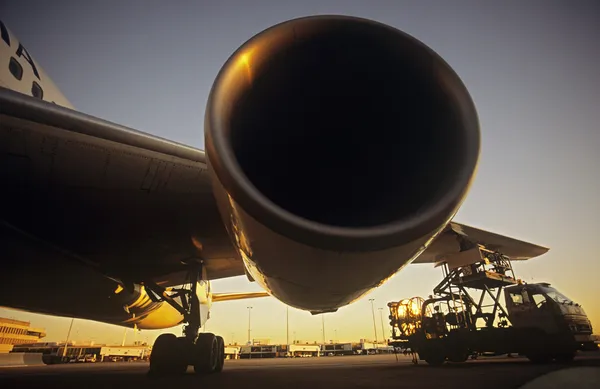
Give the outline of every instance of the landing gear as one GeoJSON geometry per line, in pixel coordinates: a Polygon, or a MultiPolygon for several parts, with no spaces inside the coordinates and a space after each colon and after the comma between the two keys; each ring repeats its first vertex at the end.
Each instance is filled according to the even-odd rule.
{"type": "Polygon", "coordinates": [[[224,363],[224,342],[222,337],[209,333],[201,333],[198,337],[195,346],[195,356],[194,371],[198,374],[207,374],[222,371],[224,363]]]}
{"type": "Polygon", "coordinates": [[[201,275],[201,263],[189,263],[190,271],[188,275],[191,287],[173,290],[171,294],[163,288],[152,282],[144,283],[149,292],[148,294],[153,300],[166,302],[182,313],[187,324],[184,328],[182,337],[177,337],[173,334],[162,334],[155,341],[150,358],[150,375],[165,375],[182,374],[187,371],[188,366],[192,365],[196,374],[209,374],[222,371],[225,359],[223,338],[210,333],[198,333],[201,326],[200,319],[200,303],[196,288],[201,275]],[[179,297],[181,304],[175,298],[179,297]]]}
{"type": "Polygon", "coordinates": [[[182,357],[187,353],[180,351],[187,346],[184,338],[178,338],[173,334],[161,334],[155,341],[150,359],[150,372],[158,374],[183,374],[187,369],[188,364],[186,359],[182,357]]]}
{"type": "Polygon", "coordinates": [[[215,369],[215,372],[220,372],[223,370],[225,357],[225,349],[224,340],[222,337],[218,336],[217,335],[217,339],[219,354],[217,361],[217,365],[215,369]]]}

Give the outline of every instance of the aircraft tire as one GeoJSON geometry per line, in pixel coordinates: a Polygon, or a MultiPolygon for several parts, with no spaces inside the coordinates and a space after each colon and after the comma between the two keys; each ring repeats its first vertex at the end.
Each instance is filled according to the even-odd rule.
{"type": "Polygon", "coordinates": [[[152,375],[166,375],[182,373],[187,369],[187,364],[182,358],[182,353],[179,352],[181,347],[181,341],[173,334],[161,334],[155,341],[150,358],[150,366],[149,373],[152,375]]]}
{"type": "Polygon", "coordinates": [[[223,370],[225,357],[224,346],[224,340],[221,336],[217,336],[216,338],[217,340],[219,353],[217,361],[217,365],[215,369],[215,372],[220,372],[223,370]]]}
{"type": "Polygon", "coordinates": [[[216,371],[220,354],[218,344],[217,337],[211,333],[200,333],[196,341],[195,346],[194,370],[196,374],[210,374],[216,371]]]}

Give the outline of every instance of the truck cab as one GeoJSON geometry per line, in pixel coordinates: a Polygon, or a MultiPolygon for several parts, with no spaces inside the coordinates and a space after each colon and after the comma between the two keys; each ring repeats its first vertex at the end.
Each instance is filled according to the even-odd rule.
{"type": "Polygon", "coordinates": [[[591,349],[595,346],[592,336],[592,325],[582,307],[564,295],[547,283],[536,283],[534,284],[520,284],[505,288],[505,301],[510,321],[515,329],[526,329],[535,330],[558,340],[557,348],[561,343],[568,344],[578,344],[580,349],[591,349]]]}

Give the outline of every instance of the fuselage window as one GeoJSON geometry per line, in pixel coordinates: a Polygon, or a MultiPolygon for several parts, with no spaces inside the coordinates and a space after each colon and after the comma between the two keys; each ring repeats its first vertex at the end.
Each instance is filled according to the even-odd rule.
{"type": "Polygon", "coordinates": [[[11,57],[9,63],[9,70],[12,75],[18,80],[21,80],[23,75],[23,69],[19,62],[13,57],[11,57]]]}
{"type": "Polygon", "coordinates": [[[34,97],[41,99],[43,99],[43,91],[41,87],[37,82],[33,81],[32,86],[31,92],[34,97]]]}

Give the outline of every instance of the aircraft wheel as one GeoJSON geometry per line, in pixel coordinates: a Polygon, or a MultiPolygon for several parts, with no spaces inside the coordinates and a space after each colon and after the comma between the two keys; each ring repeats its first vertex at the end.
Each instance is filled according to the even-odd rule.
{"type": "Polygon", "coordinates": [[[174,369],[176,374],[183,374],[187,372],[188,365],[190,365],[193,360],[193,357],[195,349],[194,344],[190,342],[188,338],[184,337],[177,337],[177,346],[176,351],[178,355],[176,357],[177,363],[174,369]]]}
{"type": "Polygon", "coordinates": [[[150,374],[160,374],[164,375],[169,374],[176,374],[184,372],[187,368],[187,364],[182,356],[181,350],[183,342],[173,334],[161,334],[155,341],[150,358],[150,374]]]}
{"type": "Polygon", "coordinates": [[[217,337],[211,333],[200,333],[196,341],[195,346],[194,371],[198,374],[209,374],[216,371],[220,354],[218,344],[217,337]]]}
{"type": "Polygon", "coordinates": [[[225,357],[224,346],[224,340],[221,336],[217,336],[216,339],[217,339],[219,355],[218,354],[217,365],[215,369],[215,372],[220,372],[223,370],[225,357]]]}

